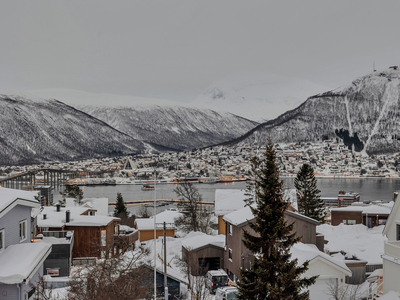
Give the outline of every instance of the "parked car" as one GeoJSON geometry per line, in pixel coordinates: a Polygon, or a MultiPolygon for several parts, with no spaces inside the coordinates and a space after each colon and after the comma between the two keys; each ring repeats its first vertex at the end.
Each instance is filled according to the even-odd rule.
{"type": "Polygon", "coordinates": [[[210,292],[210,293],[214,294],[218,287],[228,286],[228,277],[227,273],[223,270],[221,269],[219,270],[211,270],[207,272],[206,277],[206,287],[210,292]]]}
{"type": "Polygon", "coordinates": [[[219,287],[216,291],[216,293],[215,300],[236,300],[237,298],[236,296],[238,292],[238,290],[236,287],[230,286],[226,286],[228,287],[219,287]]]}

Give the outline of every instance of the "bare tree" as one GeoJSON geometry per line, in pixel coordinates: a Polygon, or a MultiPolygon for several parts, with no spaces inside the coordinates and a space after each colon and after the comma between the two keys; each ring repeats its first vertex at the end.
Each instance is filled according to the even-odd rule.
{"type": "Polygon", "coordinates": [[[327,294],[333,297],[334,300],[356,300],[361,299],[361,294],[359,285],[341,284],[339,284],[337,280],[330,279],[327,284],[328,288],[327,290],[327,294]]]}
{"type": "Polygon", "coordinates": [[[68,298],[74,300],[90,300],[94,299],[98,300],[115,299],[127,300],[130,299],[141,299],[145,298],[151,294],[151,286],[147,284],[148,278],[151,278],[151,271],[142,264],[143,257],[149,254],[148,249],[141,248],[136,255],[129,259],[125,256],[115,258],[105,259],[93,266],[83,267],[76,270],[71,277],[68,298]]]}
{"type": "Polygon", "coordinates": [[[180,208],[182,215],[175,220],[175,225],[183,231],[186,232],[199,231],[207,233],[210,233],[211,230],[210,223],[211,214],[205,207],[202,203],[202,196],[199,192],[197,188],[193,186],[193,184],[187,181],[183,181],[178,184],[174,191],[179,199],[178,207],[180,208]]]}

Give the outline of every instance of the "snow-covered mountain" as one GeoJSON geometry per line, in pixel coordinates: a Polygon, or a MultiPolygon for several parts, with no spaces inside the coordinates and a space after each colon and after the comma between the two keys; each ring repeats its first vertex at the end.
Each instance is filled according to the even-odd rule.
{"type": "Polygon", "coordinates": [[[303,142],[339,138],[356,151],[370,154],[379,153],[391,153],[399,151],[400,143],[400,70],[389,69],[384,71],[377,71],[354,80],[350,85],[310,97],[297,108],[287,112],[276,118],[260,125],[243,136],[229,143],[233,144],[238,142],[265,144],[268,136],[272,137],[274,142],[303,142]]]}
{"type": "Polygon", "coordinates": [[[151,144],[157,144],[173,150],[189,150],[195,148],[205,147],[214,144],[233,139],[244,134],[259,124],[257,123],[226,112],[217,112],[207,109],[203,109],[171,105],[133,105],[129,107],[83,106],[77,106],[77,108],[105,122],[115,128],[139,140],[147,142],[151,144]]]}
{"type": "Polygon", "coordinates": [[[273,119],[281,114],[298,106],[306,99],[310,96],[327,90],[327,88],[303,79],[281,76],[269,73],[251,73],[245,74],[235,75],[216,82],[211,85],[191,103],[193,106],[204,107],[215,110],[219,110],[228,111],[232,113],[252,120],[263,121],[273,119]]]}
{"type": "Polygon", "coordinates": [[[110,156],[143,152],[152,149],[149,145],[135,139],[130,136],[111,127],[107,124],[89,115],[59,101],[51,100],[32,101],[23,97],[0,95],[0,165],[8,165],[25,164],[53,160],[70,160],[95,157],[110,156]]]}

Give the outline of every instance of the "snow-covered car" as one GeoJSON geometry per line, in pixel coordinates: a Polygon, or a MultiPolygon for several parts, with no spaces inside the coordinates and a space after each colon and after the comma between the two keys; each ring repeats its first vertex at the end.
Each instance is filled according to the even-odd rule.
{"type": "Polygon", "coordinates": [[[236,296],[238,292],[238,290],[236,287],[230,286],[226,286],[228,287],[221,287],[216,290],[216,293],[215,300],[236,300],[237,298],[236,296]]]}
{"type": "Polygon", "coordinates": [[[224,270],[220,269],[221,270],[212,270],[208,271],[205,277],[206,277],[206,288],[211,292],[209,293],[214,294],[218,287],[228,286],[228,276],[224,270]]]}

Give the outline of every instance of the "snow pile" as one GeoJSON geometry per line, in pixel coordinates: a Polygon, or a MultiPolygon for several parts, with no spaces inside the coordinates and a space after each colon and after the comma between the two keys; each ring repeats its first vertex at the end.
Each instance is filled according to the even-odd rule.
{"type": "Polygon", "coordinates": [[[331,252],[336,252],[343,251],[350,255],[357,257],[359,259],[366,260],[370,264],[382,264],[382,259],[381,257],[384,253],[384,243],[388,239],[382,235],[382,233],[384,226],[380,226],[369,229],[365,226],[361,224],[353,225],[347,225],[341,224],[337,226],[327,225],[329,224],[324,224],[317,227],[317,232],[323,234],[328,242],[325,246],[325,249],[331,252]]]}

